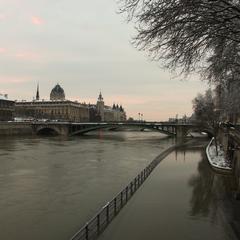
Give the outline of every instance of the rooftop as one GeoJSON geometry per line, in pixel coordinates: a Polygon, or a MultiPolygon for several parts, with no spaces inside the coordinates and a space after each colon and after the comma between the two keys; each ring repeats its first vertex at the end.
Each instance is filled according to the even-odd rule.
{"type": "Polygon", "coordinates": [[[1,94],[0,92],[0,100],[8,100],[8,95],[6,94],[1,94]]]}

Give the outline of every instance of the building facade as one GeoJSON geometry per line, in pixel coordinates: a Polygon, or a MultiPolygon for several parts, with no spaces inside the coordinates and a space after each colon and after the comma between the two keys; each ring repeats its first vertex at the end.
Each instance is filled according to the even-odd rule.
{"type": "Polygon", "coordinates": [[[14,101],[8,100],[8,96],[6,94],[4,95],[0,94],[0,121],[9,121],[13,120],[14,105],[14,101]]]}
{"type": "Polygon", "coordinates": [[[39,87],[38,85],[37,88],[36,99],[32,101],[19,101],[15,103],[15,117],[21,118],[38,119],[43,119],[64,121],[81,122],[92,122],[109,121],[113,122],[118,121],[126,121],[126,113],[122,107],[114,104],[113,107],[107,106],[104,105],[104,101],[101,92],[100,93],[96,104],[90,104],[80,103],[76,101],[65,100],[65,93],[62,87],[58,83],[52,90],[50,94],[50,100],[40,100],[39,87]]]}
{"type": "Polygon", "coordinates": [[[105,116],[104,111],[105,113],[104,109],[105,110],[104,102],[101,92],[100,92],[96,105],[96,114],[101,121],[104,121],[105,120],[105,116]]]}
{"type": "Polygon", "coordinates": [[[85,105],[79,103],[66,100],[67,101],[33,101],[29,102],[25,101],[20,102],[16,102],[15,107],[15,117],[24,118],[37,119],[41,119],[56,120],[63,121],[84,122],[88,122],[89,120],[89,114],[88,107],[85,105]]]}

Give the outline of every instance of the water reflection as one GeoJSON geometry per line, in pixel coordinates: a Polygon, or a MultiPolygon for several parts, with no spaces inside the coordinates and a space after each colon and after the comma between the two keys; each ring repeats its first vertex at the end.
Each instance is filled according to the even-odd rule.
{"type": "Polygon", "coordinates": [[[193,188],[192,193],[192,197],[190,203],[191,207],[190,214],[191,216],[200,215],[205,216],[205,217],[209,215],[210,207],[210,205],[212,210],[213,208],[213,212],[216,212],[217,205],[215,204],[216,200],[216,193],[215,189],[212,188],[217,186],[214,185],[214,181],[215,175],[211,170],[208,163],[207,162],[205,157],[205,153],[202,152],[201,156],[201,160],[199,161],[198,166],[197,168],[198,172],[196,175],[192,175],[190,179],[189,180],[189,185],[193,188]]]}
{"type": "Polygon", "coordinates": [[[207,159],[204,150],[201,154],[201,159],[198,164],[197,169],[197,174],[192,175],[189,180],[189,185],[192,189],[192,196],[190,202],[191,208],[189,214],[193,217],[199,216],[202,217],[208,217],[214,223],[216,223],[218,219],[217,215],[219,211],[224,211],[224,206],[225,202],[231,198],[233,189],[236,187],[236,184],[233,176],[229,176],[222,174],[218,174],[213,171],[210,166],[207,159]]]}

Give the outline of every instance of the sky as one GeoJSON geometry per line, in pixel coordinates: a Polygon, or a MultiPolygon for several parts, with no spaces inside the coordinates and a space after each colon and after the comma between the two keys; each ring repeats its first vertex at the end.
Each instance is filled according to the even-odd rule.
{"type": "Polygon", "coordinates": [[[133,25],[126,22],[125,17],[117,12],[120,7],[116,0],[94,0],[90,1],[76,0],[0,0],[0,93],[7,94],[11,100],[32,100],[36,93],[37,83],[39,82],[41,99],[48,99],[52,88],[58,83],[64,88],[67,99],[95,103],[101,89],[106,105],[122,104],[126,111],[128,117],[138,118],[138,113],[142,113],[145,120],[166,120],[170,117],[181,116],[185,114],[192,115],[192,100],[198,93],[202,93],[207,89],[207,84],[200,80],[197,74],[185,80],[182,76],[178,76],[163,68],[161,62],[154,62],[149,59],[146,52],[139,52],[131,43],[132,37],[136,34],[133,25]]]}

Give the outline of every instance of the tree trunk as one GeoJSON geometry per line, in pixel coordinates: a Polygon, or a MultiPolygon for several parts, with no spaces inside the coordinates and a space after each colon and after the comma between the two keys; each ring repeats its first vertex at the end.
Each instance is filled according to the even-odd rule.
{"type": "Polygon", "coordinates": [[[216,155],[218,156],[218,146],[216,136],[214,138],[215,147],[216,151],[216,155]]]}

